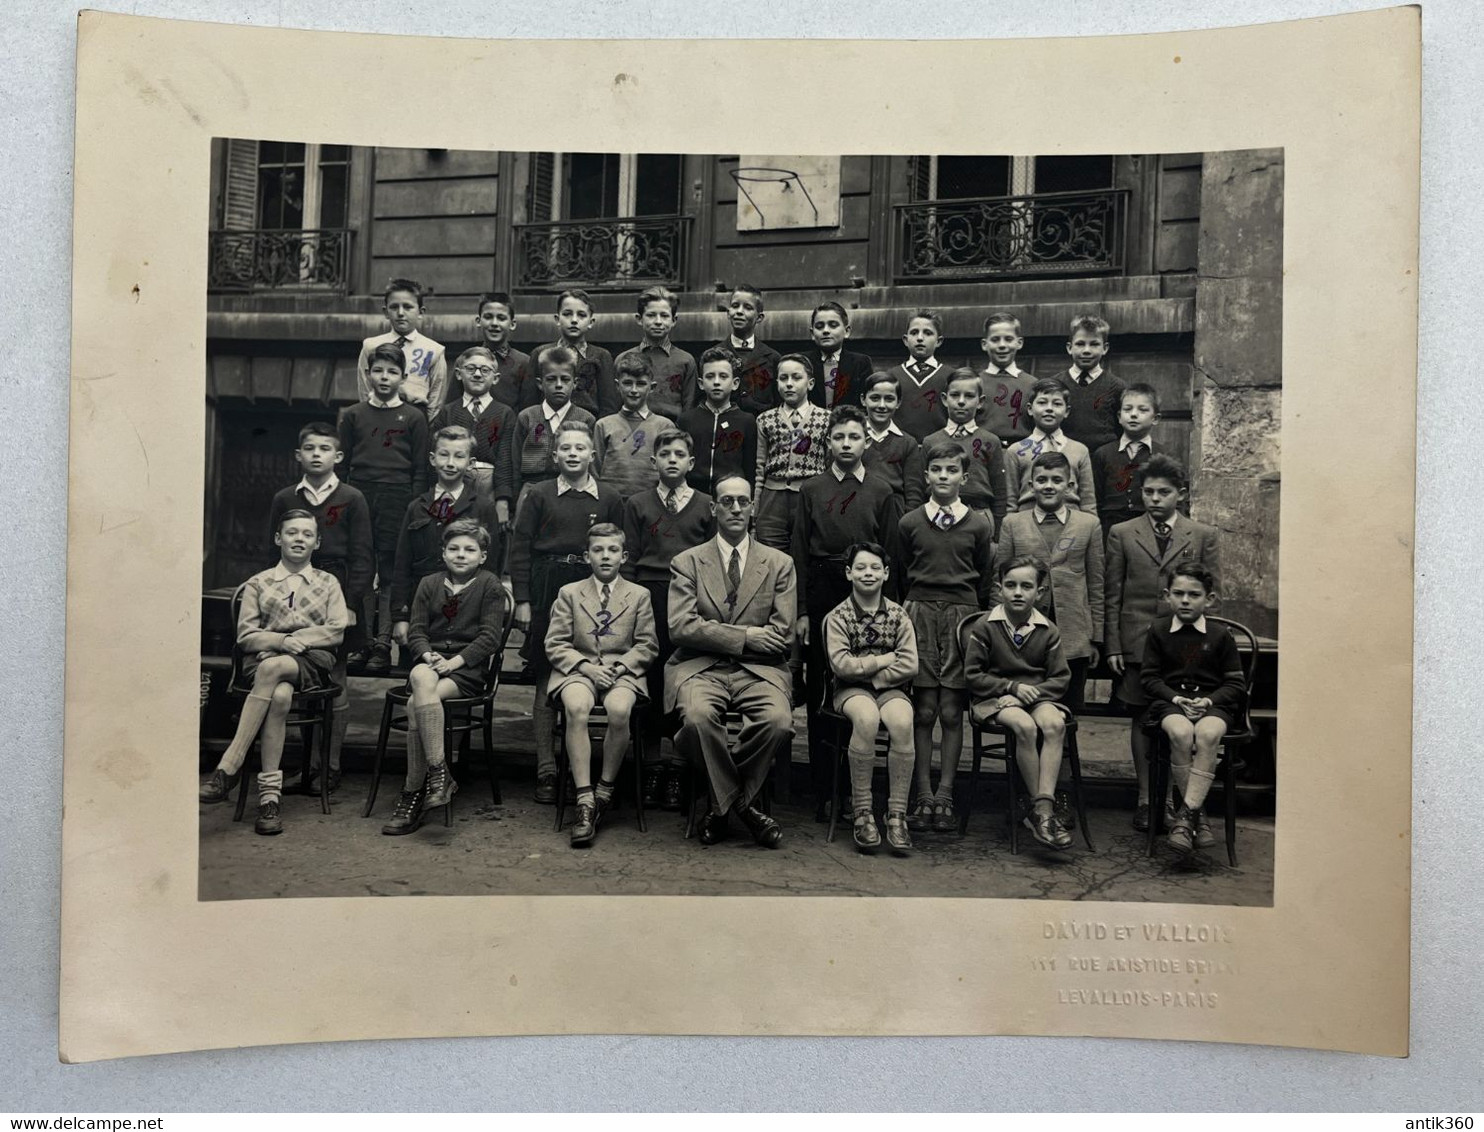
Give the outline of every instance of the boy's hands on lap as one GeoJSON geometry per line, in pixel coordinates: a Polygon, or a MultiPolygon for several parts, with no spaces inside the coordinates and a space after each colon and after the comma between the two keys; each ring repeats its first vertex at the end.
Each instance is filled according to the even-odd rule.
{"type": "Polygon", "coordinates": [[[308,651],[308,646],[301,640],[292,636],[286,636],[283,642],[282,648],[284,653],[294,656],[299,656],[308,651]]]}
{"type": "Polygon", "coordinates": [[[1028,706],[1033,705],[1039,697],[1039,692],[1035,686],[1023,683],[1016,683],[1013,688],[1014,694],[1021,704],[1028,706]]]}

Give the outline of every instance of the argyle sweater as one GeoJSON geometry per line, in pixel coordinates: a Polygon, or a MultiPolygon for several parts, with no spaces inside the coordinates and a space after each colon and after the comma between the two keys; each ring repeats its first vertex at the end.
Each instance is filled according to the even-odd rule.
{"type": "Polygon", "coordinates": [[[805,480],[826,470],[829,460],[827,436],[830,417],[830,411],[806,401],[797,411],[782,405],[764,412],[757,418],[758,488],[768,484],[786,484],[796,488],[805,480]],[[794,410],[800,415],[800,424],[797,429],[790,423],[790,415],[794,410]]]}
{"type": "Polygon", "coordinates": [[[917,673],[919,661],[914,628],[902,606],[884,597],[878,610],[872,614],[865,613],[851,596],[830,611],[823,621],[826,654],[836,678],[836,687],[865,687],[879,690],[910,685],[917,673]],[[874,675],[866,675],[862,670],[861,659],[893,654],[893,664],[874,675]]]}

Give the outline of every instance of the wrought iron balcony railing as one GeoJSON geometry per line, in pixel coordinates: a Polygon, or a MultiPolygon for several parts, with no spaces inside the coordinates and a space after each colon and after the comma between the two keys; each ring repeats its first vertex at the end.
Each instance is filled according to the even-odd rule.
{"type": "Polygon", "coordinates": [[[658,284],[682,285],[688,257],[692,218],[687,216],[612,218],[516,225],[516,285],[520,288],[540,289],[579,285],[585,288],[627,290],[658,284]]]}
{"type": "Polygon", "coordinates": [[[1106,190],[915,202],[894,206],[895,272],[898,282],[938,279],[971,280],[1015,276],[1119,273],[1124,270],[1129,190],[1106,190]]]}
{"type": "Polygon", "coordinates": [[[278,230],[239,230],[229,229],[210,232],[208,290],[219,292],[245,292],[280,289],[306,289],[348,292],[353,231],[346,229],[278,230]]]}

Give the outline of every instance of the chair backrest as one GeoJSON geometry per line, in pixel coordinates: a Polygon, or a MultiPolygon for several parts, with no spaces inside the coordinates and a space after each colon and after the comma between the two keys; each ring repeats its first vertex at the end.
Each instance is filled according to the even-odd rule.
{"type": "Polygon", "coordinates": [[[484,691],[486,696],[492,696],[498,689],[502,668],[504,655],[513,626],[514,603],[507,592],[505,596],[502,624],[498,646],[486,661],[484,691]]]}
{"type": "Polygon", "coordinates": [[[960,620],[956,629],[956,633],[960,651],[960,657],[966,661],[971,634],[974,625],[982,619],[987,617],[990,611],[979,611],[960,620]]]}
{"type": "Polygon", "coordinates": [[[1225,627],[1237,640],[1239,654],[1242,658],[1243,678],[1244,686],[1241,713],[1244,728],[1250,730],[1250,722],[1248,718],[1259,655],[1259,646],[1256,634],[1244,624],[1230,619],[1207,614],[1207,621],[1225,627]],[[1245,654],[1243,650],[1244,639],[1246,647],[1245,654]]]}

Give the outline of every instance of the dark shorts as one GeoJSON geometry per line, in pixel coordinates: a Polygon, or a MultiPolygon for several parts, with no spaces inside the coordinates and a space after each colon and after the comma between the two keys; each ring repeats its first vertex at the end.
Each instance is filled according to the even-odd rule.
{"type": "MultiPolygon", "coordinates": [[[[310,649],[305,653],[293,658],[298,664],[298,674],[293,686],[299,692],[311,692],[332,687],[330,676],[335,660],[332,651],[321,649],[310,649]]],[[[260,663],[256,654],[243,657],[242,674],[244,683],[250,684],[260,663]]]]}
{"type": "MultiPolygon", "coordinates": [[[[1166,716],[1183,714],[1179,707],[1167,701],[1159,700],[1154,700],[1149,705],[1147,718],[1153,721],[1162,721],[1166,716]]],[[[1212,707],[1205,714],[1221,719],[1225,724],[1228,731],[1234,729],[1235,723],[1233,717],[1223,709],[1212,707]]]]}
{"type": "MultiPolygon", "coordinates": [[[[482,666],[473,668],[463,667],[440,678],[449,680],[457,686],[459,696],[465,698],[478,698],[484,694],[486,672],[482,666]]],[[[442,648],[435,642],[432,647],[446,657],[456,656],[461,649],[453,646],[442,648]]],[[[414,662],[413,666],[423,663],[419,660],[414,662]]]]}
{"type": "Polygon", "coordinates": [[[535,675],[542,678],[551,670],[545,647],[545,638],[550,622],[550,611],[561,588],[565,585],[590,576],[592,568],[583,562],[570,563],[551,559],[538,554],[534,556],[531,566],[530,601],[532,609],[532,624],[519,654],[530,666],[535,675]]]}

